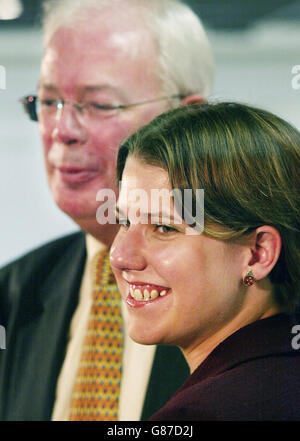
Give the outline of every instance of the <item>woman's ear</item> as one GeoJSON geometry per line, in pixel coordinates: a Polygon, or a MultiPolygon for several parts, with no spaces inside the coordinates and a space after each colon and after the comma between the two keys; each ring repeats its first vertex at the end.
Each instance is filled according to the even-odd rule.
{"type": "Polygon", "coordinates": [[[193,94],[185,97],[181,100],[181,104],[182,106],[191,104],[202,103],[206,102],[206,100],[199,94],[193,94]]]}
{"type": "Polygon", "coordinates": [[[268,276],[268,275],[272,270],[278,260],[281,250],[282,246],[282,242],[280,234],[277,229],[271,226],[261,226],[255,230],[252,243],[251,241],[251,251],[252,255],[250,260],[248,264],[251,268],[254,274],[256,280],[260,280],[268,276]]]}

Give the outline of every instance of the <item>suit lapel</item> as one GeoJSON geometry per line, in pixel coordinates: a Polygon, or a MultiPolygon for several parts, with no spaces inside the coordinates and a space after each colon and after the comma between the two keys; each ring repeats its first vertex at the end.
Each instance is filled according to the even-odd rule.
{"type": "Polygon", "coordinates": [[[59,254],[53,253],[46,258],[42,255],[37,270],[40,274],[35,277],[35,282],[23,287],[20,299],[20,305],[9,324],[10,329],[5,364],[5,371],[6,420],[50,420],[55,397],[57,379],[64,359],[68,337],[70,322],[78,301],[78,289],[80,285],[85,259],[84,235],[80,235],[61,250],[59,254]]]}
{"type": "Polygon", "coordinates": [[[145,421],[165,404],[181,385],[182,385],[189,375],[189,368],[179,348],[170,346],[158,346],[155,355],[147,392],[142,414],[141,420],[145,421]]]}

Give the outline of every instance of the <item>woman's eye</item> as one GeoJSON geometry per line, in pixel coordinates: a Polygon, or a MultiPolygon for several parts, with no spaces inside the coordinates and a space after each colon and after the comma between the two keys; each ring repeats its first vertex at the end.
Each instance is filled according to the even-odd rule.
{"type": "Polygon", "coordinates": [[[170,226],[166,225],[157,225],[156,228],[158,232],[165,234],[170,233],[176,232],[179,231],[174,228],[170,226]]]}

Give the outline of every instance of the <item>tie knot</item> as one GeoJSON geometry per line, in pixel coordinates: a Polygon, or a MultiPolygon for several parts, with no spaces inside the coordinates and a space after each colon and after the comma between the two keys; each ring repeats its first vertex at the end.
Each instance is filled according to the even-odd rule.
{"type": "Polygon", "coordinates": [[[109,250],[105,249],[98,252],[94,257],[92,263],[92,274],[93,286],[95,290],[110,288],[110,289],[117,290],[117,287],[114,275],[113,275],[110,264],[109,250]]]}

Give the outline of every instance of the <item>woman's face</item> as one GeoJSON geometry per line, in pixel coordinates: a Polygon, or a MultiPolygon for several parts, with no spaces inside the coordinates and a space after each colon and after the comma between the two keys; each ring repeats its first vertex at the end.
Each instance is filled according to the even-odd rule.
{"type": "Polygon", "coordinates": [[[123,299],[126,303],[129,314],[128,321],[129,336],[136,341],[143,344],[175,344],[186,350],[191,350],[207,338],[229,324],[240,311],[243,306],[243,290],[241,282],[244,266],[245,247],[226,243],[206,237],[202,234],[191,234],[191,227],[184,223],[176,224],[176,220],[165,223],[163,219],[174,213],[172,203],[170,209],[165,202],[161,206],[160,217],[151,208],[151,189],[170,191],[167,172],[161,168],[145,164],[136,158],[129,156],[123,173],[121,190],[117,207],[118,215],[121,226],[111,249],[111,262],[123,299]],[[135,200],[137,190],[144,193],[143,206],[135,200]]]}

